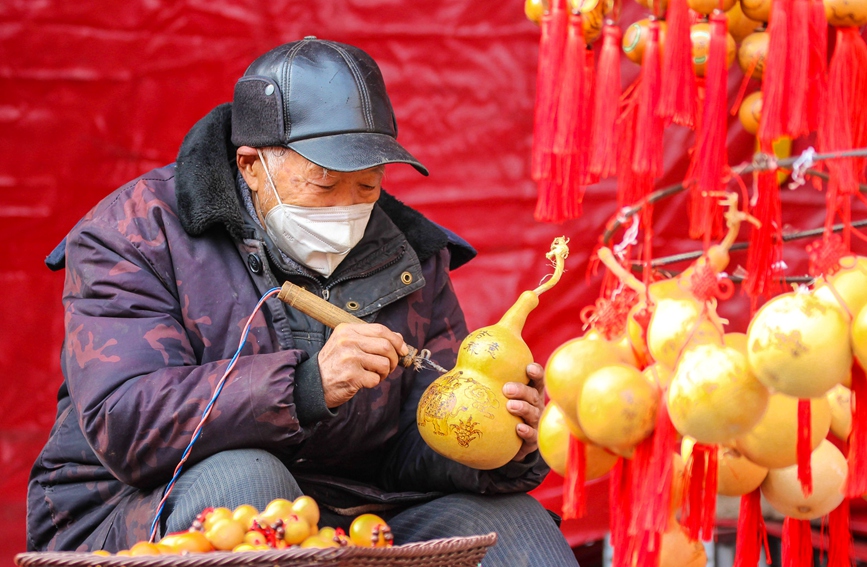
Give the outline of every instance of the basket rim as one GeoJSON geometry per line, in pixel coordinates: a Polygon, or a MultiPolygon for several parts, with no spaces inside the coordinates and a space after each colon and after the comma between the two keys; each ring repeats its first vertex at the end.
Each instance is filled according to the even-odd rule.
{"type": "Polygon", "coordinates": [[[308,548],[292,547],[284,549],[242,552],[218,551],[199,553],[141,556],[101,556],[86,552],[67,551],[27,552],[16,554],[13,561],[20,566],[46,566],[61,565],[65,566],[144,567],[169,566],[173,567],[213,565],[266,564],[275,565],[285,560],[298,559],[334,560],[358,557],[373,558],[405,558],[422,557],[426,554],[444,555],[493,546],[497,540],[497,534],[492,532],[484,535],[450,537],[409,543],[386,548],[356,547],[326,548],[308,548]]]}

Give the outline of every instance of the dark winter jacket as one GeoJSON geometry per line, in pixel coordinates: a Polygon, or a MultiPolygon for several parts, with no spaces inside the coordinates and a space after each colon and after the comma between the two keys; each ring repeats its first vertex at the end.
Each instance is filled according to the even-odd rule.
{"type": "MultiPolygon", "coordinates": [[[[362,240],[327,280],[273,253],[265,234],[241,204],[236,182],[235,149],[229,141],[231,107],[222,104],[192,128],[181,148],[177,163],[150,172],[113,192],[77,223],[65,241],[63,383],[59,391],[57,418],[49,439],[32,470],[28,499],[28,550],[124,549],[146,538],[159,500],[218,382],[238,346],[245,323],[264,294],[287,279],[366,320],[378,322],[401,334],[409,345],[429,349],[435,362],[449,368],[467,328],[448,273],[475,254],[467,244],[383,192],[362,240]]],[[[282,458],[305,491],[333,508],[351,508],[368,503],[409,503],[456,491],[487,493],[528,491],[540,483],[548,469],[535,453],[523,463],[511,463],[495,471],[476,471],[436,455],[420,438],[415,421],[418,398],[437,374],[400,367],[376,388],[360,390],[350,401],[331,411],[325,405],[316,356],[331,330],[285,305],[274,297],[257,312],[244,346],[185,467],[228,448],[262,448],[282,458]]],[[[63,245],[49,259],[49,265],[64,265],[63,245]]]]}

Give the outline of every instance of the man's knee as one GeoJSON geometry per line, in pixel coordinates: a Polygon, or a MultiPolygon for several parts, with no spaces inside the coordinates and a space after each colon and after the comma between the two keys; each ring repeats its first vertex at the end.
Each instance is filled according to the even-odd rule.
{"type": "Polygon", "coordinates": [[[241,449],[218,453],[196,464],[180,477],[174,487],[167,505],[165,524],[168,531],[187,528],[197,514],[207,507],[225,507],[233,509],[242,504],[249,504],[261,510],[274,498],[294,499],[301,495],[301,491],[292,475],[279,459],[266,451],[257,449],[241,449]]]}

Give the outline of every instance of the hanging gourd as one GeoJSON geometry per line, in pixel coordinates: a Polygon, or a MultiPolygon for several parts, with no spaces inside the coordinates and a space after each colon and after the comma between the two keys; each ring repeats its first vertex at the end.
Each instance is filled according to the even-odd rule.
{"type": "MultiPolygon", "coordinates": [[[[749,460],[768,469],[788,467],[797,464],[798,418],[798,399],[775,391],[771,394],[765,414],[753,429],[735,441],[735,447],[749,460]]],[[[810,399],[810,450],[815,449],[828,433],[831,421],[830,408],[827,398],[823,397],[810,399]]]]}
{"type": "Polygon", "coordinates": [[[580,427],[591,441],[620,455],[628,455],[634,447],[651,433],[655,427],[657,409],[660,402],[660,391],[658,386],[647,378],[642,372],[633,366],[622,364],[614,364],[602,368],[591,374],[584,383],[578,405],[577,412],[580,427]]]}
{"type": "Polygon", "coordinates": [[[726,17],[728,21],[728,31],[737,43],[741,43],[744,39],[758,28],[761,23],[746,16],[743,12],[740,2],[736,2],[730,9],[726,11],[726,17]]]}
{"type": "Polygon", "coordinates": [[[769,470],[768,474],[761,486],[762,495],[774,509],[788,517],[803,520],[812,520],[820,518],[835,509],[844,499],[843,487],[847,477],[848,467],[846,459],[840,451],[830,441],[822,440],[821,444],[811,453],[811,467],[813,474],[813,486],[811,495],[804,495],[798,476],[797,466],[791,466],[780,469],[769,470]]]}
{"type": "Polygon", "coordinates": [[[746,132],[752,135],[757,134],[761,117],[762,101],[762,95],[761,91],[757,91],[745,96],[738,110],[738,117],[746,132]]]}
{"type": "Polygon", "coordinates": [[[859,256],[845,256],[839,260],[840,269],[828,277],[818,277],[814,285],[813,293],[816,297],[844,309],[849,318],[854,318],[867,302],[867,257],[859,256]]]}
{"type": "Polygon", "coordinates": [[[827,392],[826,397],[829,403],[831,416],[830,432],[843,442],[847,441],[852,430],[852,393],[850,389],[843,384],[839,384],[827,392]]]}
{"type": "Polygon", "coordinates": [[[770,18],[772,0],[740,0],[741,9],[745,16],[753,20],[761,22],[768,22],[770,18]]]}
{"type": "Polygon", "coordinates": [[[685,351],[678,362],[668,392],[668,409],[673,424],[681,434],[690,436],[705,444],[717,444],[730,442],[750,431],[759,421],[765,413],[770,395],[766,387],[758,381],[750,370],[746,357],[739,350],[724,345],[708,343],[695,346],[685,351]]]}
{"type": "Polygon", "coordinates": [[[770,37],[766,31],[757,31],[745,37],[741,43],[737,53],[738,62],[741,69],[744,73],[757,80],[761,80],[763,77],[764,69],[769,47],[770,37]]]}
{"type": "Polygon", "coordinates": [[[589,441],[578,423],[577,411],[580,395],[587,377],[599,369],[611,364],[620,363],[637,366],[637,361],[631,347],[622,340],[614,341],[606,339],[595,330],[591,330],[583,336],[568,341],[559,346],[550,356],[546,364],[545,375],[546,391],[551,400],[560,407],[573,434],[584,443],[589,441]]]}
{"type": "MultiPolygon", "coordinates": [[[[549,402],[543,411],[538,426],[539,451],[542,458],[554,472],[565,477],[567,473],[567,462],[570,432],[569,427],[560,408],[555,403],[549,402]]],[[[588,443],[584,443],[586,469],[585,474],[585,481],[596,479],[608,473],[615,465],[618,457],[601,447],[588,443]]]]}
{"type": "MultiPolygon", "coordinates": [[[[697,77],[704,77],[710,50],[711,32],[711,27],[709,23],[705,22],[699,22],[691,26],[690,31],[690,38],[692,45],[692,55],[694,72],[697,77]]],[[[726,68],[730,67],[736,58],[738,51],[734,38],[730,34],[726,34],[726,68]]]]}
{"type": "Polygon", "coordinates": [[[748,354],[750,365],[759,380],[771,389],[799,398],[814,398],[822,396],[835,385],[842,382],[849,374],[852,363],[852,350],[849,343],[849,322],[840,307],[818,298],[804,289],[779,295],[762,306],[750,323],[748,330],[748,354]]]}
{"type": "MultiPolygon", "coordinates": [[[[718,473],[717,493],[724,496],[741,496],[749,493],[758,488],[767,476],[768,469],[750,461],[733,447],[719,446],[717,450],[718,473]]],[[[681,457],[686,462],[689,458],[696,440],[689,437],[684,437],[681,444],[681,457]]]]}
{"type": "MultiPolygon", "coordinates": [[[[647,18],[635,22],[629,26],[623,34],[622,43],[622,48],[624,53],[629,60],[639,65],[642,63],[644,54],[645,47],[650,31],[650,27],[651,19],[647,18]]],[[[662,57],[664,52],[665,39],[667,31],[667,23],[663,20],[659,20],[659,37],[658,35],[660,57],[662,57]]]]}

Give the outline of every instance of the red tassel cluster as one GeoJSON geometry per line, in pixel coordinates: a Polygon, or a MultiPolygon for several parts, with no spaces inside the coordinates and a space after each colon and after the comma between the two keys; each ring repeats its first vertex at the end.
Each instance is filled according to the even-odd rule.
{"type": "Polygon", "coordinates": [[[798,403],[798,427],[796,448],[797,460],[797,474],[804,496],[809,497],[813,490],[811,460],[812,449],[811,442],[811,403],[809,399],[800,399],[798,403]]]}
{"type": "Polygon", "coordinates": [[[827,25],[820,0],[782,0],[773,2],[768,32],[770,39],[768,55],[764,68],[762,90],[762,118],[758,134],[760,141],[771,142],[784,137],[794,138],[806,135],[817,129],[819,116],[825,111],[820,105],[824,88],[827,25]]]}
{"type": "MultiPolygon", "coordinates": [[[[864,94],[867,90],[867,47],[857,28],[837,28],[836,44],[829,68],[826,104],[819,122],[818,142],[822,153],[842,152],[867,145],[867,111],[862,103],[864,94]]],[[[830,232],[836,216],[840,216],[844,226],[843,236],[845,245],[849,247],[851,228],[850,208],[851,196],[858,192],[858,182],[863,179],[866,158],[839,158],[826,161],[829,177],[826,199],[827,206],[826,233],[830,232]]]]}
{"type": "Polygon", "coordinates": [[[621,93],[621,77],[620,56],[621,32],[618,26],[611,24],[606,24],[603,29],[603,42],[599,58],[598,72],[596,76],[596,94],[594,108],[595,117],[594,142],[594,151],[590,168],[592,172],[602,177],[611,177],[617,170],[617,157],[618,139],[617,122],[621,93]]]}
{"type": "Polygon", "coordinates": [[[539,60],[537,70],[536,99],[534,117],[534,132],[531,167],[531,177],[537,181],[552,177],[553,152],[556,118],[563,66],[562,62],[565,48],[567,17],[566,0],[551,0],[550,9],[541,17],[540,30],[539,60]]]}
{"type": "Polygon", "coordinates": [[[612,551],[612,567],[632,567],[632,552],[628,530],[631,519],[631,488],[632,482],[631,461],[620,457],[612,471],[609,483],[610,509],[610,517],[609,522],[612,551]]]}
{"type": "Polygon", "coordinates": [[[718,448],[714,445],[696,443],[686,463],[684,489],[685,493],[682,511],[681,522],[690,538],[694,540],[700,538],[707,541],[712,539],[716,508],[718,463],[718,448]]]}
{"type": "Polygon", "coordinates": [[[663,64],[663,75],[666,81],[666,87],[662,93],[657,112],[665,121],[691,128],[695,127],[697,107],[696,103],[697,93],[692,57],[692,46],[690,34],[691,22],[687,0],[669,0],[666,14],[667,30],[663,64]]]}
{"type": "Polygon", "coordinates": [[[583,22],[580,14],[570,14],[563,64],[563,87],[559,98],[556,116],[556,128],[553,148],[554,154],[554,187],[560,186],[551,197],[547,207],[538,207],[536,217],[538,221],[559,222],[580,216],[584,187],[596,181],[589,171],[589,152],[592,138],[593,78],[592,56],[589,61],[590,69],[586,69],[588,63],[583,33],[583,22]]]}
{"type": "MultiPolygon", "coordinates": [[[[786,135],[793,138],[807,135],[810,131],[808,116],[808,102],[811,52],[810,43],[811,0],[792,0],[787,32],[790,49],[787,50],[787,66],[786,87],[788,91],[785,111],[787,120],[785,129],[786,135]]],[[[774,41],[772,34],[770,41],[774,41]]]]}
{"type": "Polygon", "coordinates": [[[733,567],[755,567],[759,562],[762,548],[764,548],[766,557],[770,558],[770,553],[766,528],[761,508],[761,490],[757,487],[753,492],[746,494],[741,497],[738,519],[736,541],[736,549],[733,567]]]}
{"type": "Polygon", "coordinates": [[[672,460],[675,448],[677,434],[670,420],[665,403],[661,404],[657,413],[656,426],[652,435],[637,446],[632,460],[633,466],[632,519],[630,525],[630,534],[634,535],[636,541],[637,565],[653,565],[658,552],[661,535],[667,530],[670,514],[671,487],[672,475],[672,460]]]}
{"type": "Polygon", "coordinates": [[[787,62],[789,50],[796,49],[804,51],[803,47],[790,44],[789,32],[790,16],[793,0],[777,0],[772,3],[770,20],[767,30],[769,37],[768,53],[764,66],[762,86],[762,113],[758,133],[759,139],[765,142],[772,142],[787,135],[788,126],[787,101],[790,94],[790,75],[787,62]]]}
{"type": "Polygon", "coordinates": [[[828,567],[851,567],[853,555],[853,540],[850,528],[850,507],[849,500],[845,500],[835,509],[829,514],[829,536],[828,567]]]}
{"type": "Polygon", "coordinates": [[[818,131],[820,118],[826,110],[822,105],[827,88],[827,62],[828,24],[825,14],[824,4],[822,0],[809,0],[810,5],[809,24],[809,60],[807,84],[808,89],[806,110],[807,114],[807,125],[809,131],[818,131]]]}
{"type": "Polygon", "coordinates": [[[554,147],[560,91],[564,69],[563,60],[565,53],[567,19],[566,0],[551,0],[550,8],[543,16],[540,23],[541,30],[537,76],[533,147],[532,146],[531,177],[538,183],[538,197],[536,211],[536,218],[551,216],[552,212],[562,205],[562,183],[557,180],[554,159],[554,147]]]}
{"type": "Polygon", "coordinates": [[[641,79],[638,85],[638,97],[636,113],[636,130],[633,154],[632,169],[637,174],[657,178],[663,173],[663,139],[664,121],[657,113],[661,92],[661,68],[659,38],[659,20],[651,20],[648,29],[648,37],[645,43],[641,79]]]}
{"type": "Polygon", "coordinates": [[[705,82],[705,98],[700,127],[688,177],[690,181],[690,238],[708,241],[712,238],[718,238],[722,232],[722,218],[719,195],[725,188],[727,160],[726,142],[727,120],[727,20],[724,13],[716,12],[710,16],[711,35],[705,82]]]}
{"type": "MultiPolygon", "coordinates": [[[[752,210],[753,216],[760,222],[760,226],[752,228],[750,235],[747,262],[748,274],[744,282],[744,289],[755,305],[758,297],[777,294],[781,289],[782,271],[782,220],[780,196],[776,171],[763,171],[754,173],[755,201],[752,210]]],[[[770,155],[772,150],[769,144],[763,142],[760,147],[764,153],[770,155]]]]}
{"type": "Polygon", "coordinates": [[[788,517],[786,517],[783,524],[783,528],[781,552],[781,561],[783,567],[813,567],[812,529],[808,520],[799,520],[788,517]]]}
{"type": "Polygon", "coordinates": [[[852,428],[848,441],[848,472],[845,490],[845,495],[850,498],[857,498],[867,493],[867,406],[864,402],[867,398],[867,375],[856,360],[853,364],[851,380],[852,392],[851,400],[852,408],[852,428]]]}
{"type": "Polygon", "coordinates": [[[583,517],[586,512],[586,493],[585,489],[586,475],[586,449],[585,444],[570,434],[568,450],[562,510],[563,518],[568,520],[583,517]]]}

